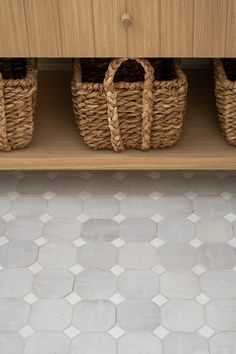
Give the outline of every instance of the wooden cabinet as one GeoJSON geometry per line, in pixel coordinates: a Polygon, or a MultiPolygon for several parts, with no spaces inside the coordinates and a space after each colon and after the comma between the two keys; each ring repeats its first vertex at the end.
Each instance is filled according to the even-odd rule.
{"type": "Polygon", "coordinates": [[[227,16],[226,37],[225,56],[228,57],[236,57],[236,1],[234,0],[228,0],[228,11],[227,16]]]}

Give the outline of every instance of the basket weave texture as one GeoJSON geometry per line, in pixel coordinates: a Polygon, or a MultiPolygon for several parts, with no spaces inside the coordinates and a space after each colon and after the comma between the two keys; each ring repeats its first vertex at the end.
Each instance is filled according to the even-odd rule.
{"type": "Polygon", "coordinates": [[[10,151],[14,149],[19,149],[27,146],[31,142],[33,134],[37,86],[37,74],[36,61],[33,59],[27,59],[18,58],[14,59],[0,59],[0,151],[10,151]]]}
{"type": "Polygon", "coordinates": [[[179,61],[170,59],[154,59],[122,58],[120,59],[75,59],[73,66],[74,71],[72,83],[72,92],[75,121],[85,142],[93,149],[112,149],[119,152],[128,148],[137,149],[145,151],[151,148],[162,148],[171,146],[177,141],[182,130],[183,120],[186,108],[187,82],[186,76],[181,69],[179,61]]]}
{"type": "Polygon", "coordinates": [[[214,59],[213,62],[214,66],[215,88],[216,103],[218,111],[218,115],[221,128],[226,139],[231,145],[236,145],[236,59],[214,59]]]}

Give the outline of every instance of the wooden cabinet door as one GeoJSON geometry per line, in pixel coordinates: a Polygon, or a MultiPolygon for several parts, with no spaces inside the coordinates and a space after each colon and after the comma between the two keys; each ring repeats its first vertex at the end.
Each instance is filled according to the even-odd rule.
{"type": "Polygon", "coordinates": [[[29,49],[27,36],[27,32],[23,0],[0,0],[0,57],[6,57],[29,56],[29,49]]]}
{"type": "Polygon", "coordinates": [[[95,45],[95,55],[102,57],[120,57],[127,56],[127,43],[126,28],[121,24],[121,20],[122,14],[126,13],[126,4],[125,0],[93,0],[94,33],[95,45]]]}
{"type": "Polygon", "coordinates": [[[194,48],[193,55],[199,57],[223,57],[225,54],[226,25],[227,23],[227,0],[195,0],[194,17],[194,48]]]}
{"type": "Polygon", "coordinates": [[[60,21],[61,25],[61,30],[63,53],[64,56],[75,57],[82,57],[91,56],[91,57],[95,55],[94,46],[93,14],[92,5],[92,0],[59,0],[60,21]]]}
{"type": "Polygon", "coordinates": [[[227,23],[226,42],[225,52],[225,56],[228,57],[236,57],[236,1],[234,0],[228,0],[228,6],[227,23]]]}
{"type": "Polygon", "coordinates": [[[41,57],[46,56],[52,56],[57,57],[62,55],[62,46],[60,30],[59,11],[58,4],[58,0],[24,0],[25,4],[26,19],[27,23],[30,52],[30,56],[37,56],[41,57]]]}
{"type": "Polygon", "coordinates": [[[160,33],[160,40],[161,46],[160,51],[162,57],[168,57],[170,56],[177,57],[181,56],[186,57],[192,57],[193,53],[193,28],[194,6],[194,0],[161,0],[161,16],[160,20],[161,28],[160,33]]]}

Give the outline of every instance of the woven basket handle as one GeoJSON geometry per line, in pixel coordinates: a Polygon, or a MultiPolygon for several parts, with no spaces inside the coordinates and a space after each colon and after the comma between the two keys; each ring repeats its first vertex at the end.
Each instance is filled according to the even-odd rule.
{"type": "Polygon", "coordinates": [[[9,151],[10,149],[10,147],[8,143],[7,134],[6,124],[5,109],[4,105],[3,88],[3,82],[1,72],[0,75],[0,151],[9,151]]]}
{"type": "Polygon", "coordinates": [[[125,149],[122,139],[119,124],[118,115],[117,94],[115,90],[114,79],[116,73],[121,64],[126,61],[130,59],[135,60],[143,67],[145,73],[144,78],[143,92],[142,99],[143,110],[142,115],[142,129],[141,150],[148,150],[150,147],[151,130],[153,115],[153,94],[154,74],[154,70],[150,63],[146,59],[132,58],[115,58],[110,64],[106,73],[104,81],[104,87],[106,95],[107,100],[108,116],[108,123],[110,131],[111,137],[111,142],[114,150],[118,152],[125,149]]]}

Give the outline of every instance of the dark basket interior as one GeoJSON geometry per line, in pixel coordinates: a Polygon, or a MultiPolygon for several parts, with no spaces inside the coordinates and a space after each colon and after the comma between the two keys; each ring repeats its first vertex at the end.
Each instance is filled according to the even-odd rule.
{"type": "Polygon", "coordinates": [[[222,59],[222,61],[226,74],[227,77],[229,81],[235,82],[236,80],[236,59],[232,58],[233,59],[222,59]]]}
{"type": "Polygon", "coordinates": [[[12,79],[16,80],[17,79],[21,79],[25,78],[26,74],[26,70],[27,60],[24,58],[10,58],[4,59],[6,58],[0,58],[0,72],[4,80],[12,79]]]}
{"type": "MultiPolygon", "coordinates": [[[[103,83],[105,76],[105,74],[112,59],[110,58],[87,58],[85,59],[80,59],[81,68],[82,74],[82,82],[95,83],[103,83]]],[[[124,62],[117,71],[114,81],[117,82],[129,82],[131,83],[145,80],[144,79],[144,70],[142,66],[134,60],[129,60],[124,62]]],[[[152,58],[148,59],[154,69],[155,80],[162,81],[170,81],[176,79],[176,76],[173,59],[160,59],[152,58]]]]}

